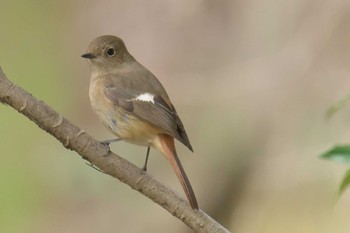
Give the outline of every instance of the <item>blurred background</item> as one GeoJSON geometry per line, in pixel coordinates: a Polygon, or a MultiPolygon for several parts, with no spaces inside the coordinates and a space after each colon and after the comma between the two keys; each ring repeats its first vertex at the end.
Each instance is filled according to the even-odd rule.
{"type": "MultiPolygon", "coordinates": [[[[319,1],[309,0],[185,1],[140,1],[94,1],[90,0],[64,1],[18,1],[0,0],[0,64],[8,78],[51,106],[93,136],[101,140],[109,139],[113,137],[101,124],[91,109],[88,96],[90,70],[87,61],[80,57],[94,38],[104,34],[113,34],[122,38],[133,56],[156,75],[164,85],[185,125],[195,151],[194,155],[178,142],[178,152],[195,191],[200,207],[232,232],[246,233],[319,232],[349,233],[350,190],[336,201],[336,191],[346,167],[319,159],[318,155],[336,143],[350,143],[350,109],[344,109],[327,122],[324,115],[327,108],[350,93],[350,2],[338,0],[319,1]]],[[[178,232],[191,232],[184,224],[148,199],[117,180],[91,169],[77,154],[64,148],[59,142],[9,107],[0,104],[0,226],[1,232],[178,232]]],[[[183,192],[169,164],[158,152],[152,151],[148,172],[183,196],[183,192]]],[[[111,146],[113,151],[141,167],[147,149],[121,142],[111,146]]]]}

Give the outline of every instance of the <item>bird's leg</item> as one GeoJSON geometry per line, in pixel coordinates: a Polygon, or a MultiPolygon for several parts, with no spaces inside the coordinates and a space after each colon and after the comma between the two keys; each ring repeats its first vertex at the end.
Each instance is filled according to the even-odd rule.
{"type": "Polygon", "coordinates": [[[109,147],[110,143],[112,143],[117,142],[123,140],[121,138],[117,138],[115,139],[108,140],[102,141],[101,140],[101,144],[103,144],[105,146],[109,147]]]}
{"type": "Polygon", "coordinates": [[[140,177],[136,183],[137,184],[142,180],[147,170],[147,166],[150,149],[150,146],[148,146],[146,155],[146,159],[143,167],[142,168],[141,176],[140,177]]]}
{"type": "Polygon", "coordinates": [[[150,150],[150,146],[148,146],[146,155],[146,159],[143,167],[142,169],[145,173],[147,170],[147,166],[149,155],[150,150]]]}

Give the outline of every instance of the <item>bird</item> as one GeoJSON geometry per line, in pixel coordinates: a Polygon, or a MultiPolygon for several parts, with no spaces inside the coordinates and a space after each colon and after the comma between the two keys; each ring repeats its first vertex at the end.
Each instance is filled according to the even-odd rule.
{"type": "Polygon", "coordinates": [[[128,51],[123,40],[118,37],[111,35],[103,35],[93,40],[89,45],[87,51],[82,57],[88,59],[91,70],[91,74],[89,91],[89,95],[92,108],[102,122],[117,138],[112,140],[108,140],[103,142],[107,146],[112,142],[122,140],[129,143],[147,147],[146,159],[142,169],[146,173],[150,148],[153,148],[161,152],[170,163],[175,173],[181,184],[187,198],[192,208],[198,210],[198,204],[192,187],[177,154],[175,146],[175,139],[185,145],[189,150],[194,152],[183,124],[162,84],[151,72],[137,61],[128,51]]]}

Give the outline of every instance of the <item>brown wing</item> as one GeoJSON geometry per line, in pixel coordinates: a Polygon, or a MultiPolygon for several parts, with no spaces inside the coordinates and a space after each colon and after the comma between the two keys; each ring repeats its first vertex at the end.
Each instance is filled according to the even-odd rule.
{"type": "Polygon", "coordinates": [[[167,97],[165,90],[163,96],[156,93],[158,91],[150,90],[145,90],[145,85],[139,90],[135,89],[135,85],[131,88],[131,79],[124,79],[122,84],[116,79],[107,79],[105,83],[105,95],[118,106],[142,120],[146,121],[155,126],[164,130],[164,133],[169,134],[181,142],[192,151],[193,150],[183,125],[170,101],[164,101],[167,97]],[[148,93],[154,96],[153,101],[154,102],[137,100],[137,96],[145,93],[148,93]]]}

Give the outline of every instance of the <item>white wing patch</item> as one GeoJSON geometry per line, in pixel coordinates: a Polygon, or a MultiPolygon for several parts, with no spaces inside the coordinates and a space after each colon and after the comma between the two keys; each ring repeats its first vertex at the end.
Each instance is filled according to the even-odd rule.
{"type": "Polygon", "coordinates": [[[143,101],[148,102],[150,102],[154,104],[154,95],[153,95],[149,93],[144,93],[140,95],[135,98],[135,100],[143,101]]]}

